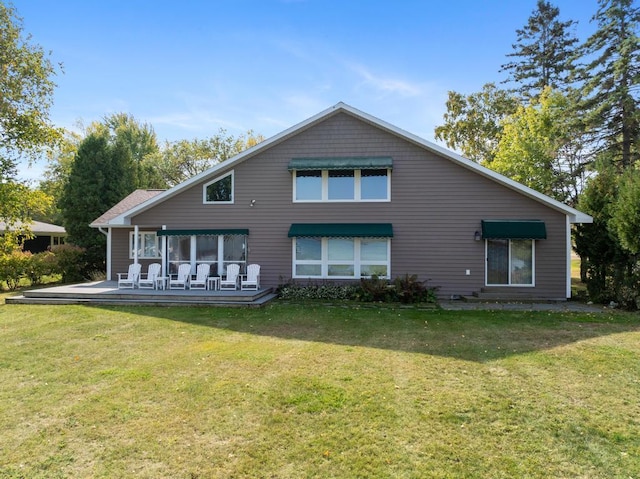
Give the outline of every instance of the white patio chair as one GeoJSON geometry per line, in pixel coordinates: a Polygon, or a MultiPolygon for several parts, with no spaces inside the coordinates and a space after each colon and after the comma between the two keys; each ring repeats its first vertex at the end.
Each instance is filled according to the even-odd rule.
{"type": "Polygon", "coordinates": [[[256,264],[251,264],[247,266],[247,271],[246,278],[241,278],[241,290],[259,290],[260,270],[260,265],[256,264]]]}
{"type": "Polygon", "coordinates": [[[129,288],[132,289],[136,287],[138,283],[139,278],[141,269],[141,264],[136,263],[129,265],[128,273],[118,273],[118,288],[121,289],[129,288]]]}
{"type": "Polygon", "coordinates": [[[155,289],[157,284],[157,278],[160,274],[161,268],[161,263],[153,263],[148,266],[147,273],[141,273],[138,283],[138,287],[141,289],[155,289]]]}
{"type": "Polygon", "coordinates": [[[191,274],[191,264],[181,264],[178,269],[177,275],[171,275],[169,281],[169,289],[187,289],[189,282],[191,274]]]}
{"type": "Polygon", "coordinates": [[[226,277],[220,281],[220,290],[236,290],[238,286],[239,266],[238,264],[228,264],[226,272],[226,277]]]}
{"type": "Polygon", "coordinates": [[[207,280],[209,275],[210,269],[210,265],[205,263],[198,265],[195,280],[193,277],[190,281],[190,289],[200,289],[205,290],[207,287],[207,280]]]}

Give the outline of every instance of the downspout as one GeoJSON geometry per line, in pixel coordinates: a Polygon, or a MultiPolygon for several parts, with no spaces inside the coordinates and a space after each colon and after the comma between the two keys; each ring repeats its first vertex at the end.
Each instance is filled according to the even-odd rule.
{"type": "Polygon", "coordinates": [[[106,279],[111,281],[111,238],[112,240],[111,233],[111,227],[105,232],[102,227],[98,227],[98,230],[107,237],[106,256],[106,279]]]}

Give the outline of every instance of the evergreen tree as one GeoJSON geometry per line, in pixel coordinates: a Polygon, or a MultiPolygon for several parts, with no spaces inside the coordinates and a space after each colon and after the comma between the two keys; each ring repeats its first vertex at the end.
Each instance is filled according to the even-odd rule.
{"type": "Polygon", "coordinates": [[[87,276],[94,271],[104,271],[106,241],[102,234],[88,225],[132,191],[134,187],[129,171],[131,160],[131,152],[123,142],[110,143],[104,134],[91,133],[80,143],[68,178],[65,184],[60,202],[64,225],[69,236],[68,241],[86,249],[86,258],[88,266],[87,276]]]}
{"type": "Polygon", "coordinates": [[[559,8],[552,6],[550,2],[542,0],[538,0],[537,9],[532,12],[527,24],[524,28],[516,30],[517,42],[512,45],[514,52],[506,55],[515,59],[507,64],[502,65],[501,70],[510,73],[506,82],[512,82],[518,85],[515,90],[524,98],[534,98],[540,95],[546,86],[563,91],[567,89],[570,75],[573,69],[574,47],[579,40],[569,31],[577,22],[571,20],[563,22],[559,20],[559,8]]]}
{"type": "Polygon", "coordinates": [[[611,152],[620,172],[638,160],[638,141],[640,134],[640,126],[638,106],[638,86],[640,82],[640,41],[638,37],[638,29],[640,22],[640,9],[634,5],[633,0],[599,0],[599,8],[593,19],[598,25],[597,31],[587,39],[582,48],[582,55],[591,59],[581,70],[581,78],[585,81],[582,90],[585,99],[583,107],[587,114],[586,120],[594,135],[594,139],[598,151],[605,149],[611,152]]]}

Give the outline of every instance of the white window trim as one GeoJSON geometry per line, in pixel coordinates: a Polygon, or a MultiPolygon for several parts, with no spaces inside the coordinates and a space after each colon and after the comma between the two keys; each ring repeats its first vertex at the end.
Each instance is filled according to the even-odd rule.
{"type": "MultiPolygon", "coordinates": [[[[241,268],[241,272],[245,270],[248,263],[248,238],[245,234],[245,241],[246,255],[244,261],[238,260],[224,260],[224,241],[225,235],[217,235],[217,256],[216,260],[197,260],[197,235],[189,235],[184,237],[190,237],[190,256],[188,261],[191,266],[192,274],[195,274],[197,265],[203,263],[211,264],[216,263],[218,267],[216,271],[211,270],[210,274],[221,276],[225,274],[226,266],[233,263],[239,264],[241,268]]],[[[167,265],[174,263],[186,263],[186,260],[174,261],[169,261],[167,257],[167,265]]]]}
{"type": "Polygon", "coordinates": [[[362,265],[387,266],[387,275],[379,278],[388,279],[391,277],[391,243],[390,238],[386,238],[387,248],[387,261],[362,261],[360,257],[361,253],[360,249],[361,245],[361,240],[371,238],[352,238],[354,241],[354,260],[350,261],[340,260],[328,260],[328,240],[334,237],[321,237],[321,260],[296,260],[296,246],[297,238],[293,238],[292,245],[292,278],[297,279],[315,279],[358,280],[362,278],[370,278],[370,276],[361,276],[360,274],[362,265]],[[351,264],[352,262],[354,266],[354,276],[330,276],[328,273],[329,265],[334,265],[351,264]],[[309,275],[296,275],[296,265],[321,265],[321,276],[309,275]]]}
{"type": "MultiPolygon", "coordinates": [[[[138,235],[140,236],[139,249],[138,259],[160,259],[162,255],[161,254],[161,245],[156,231],[138,231],[138,235]],[[145,252],[144,244],[142,244],[142,238],[148,234],[152,234],[155,236],[156,256],[144,256],[144,250],[145,252]]],[[[129,259],[135,259],[134,248],[133,244],[135,231],[129,231],[129,259]]]]}
{"type": "Polygon", "coordinates": [[[235,194],[235,179],[234,170],[215,178],[204,185],[203,186],[202,195],[203,193],[203,204],[212,204],[216,205],[227,204],[234,204],[235,194]],[[221,180],[231,175],[231,201],[207,201],[207,196],[206,191],[208,186],[221,180]]]}
{"type": "Polygon", "coordinates": [[[511,287],[533,288],[536,284],[536,240],[531,239],[532,257],[532,284],[511,284],[511,245],[512,239],[503,238],[509,240],[508,277],[508,284],[493,284],[488,282],[488,239],[485,239],[485,286],[492,287],[511,287]]]}
{"type": "Polygon", "coordinates": [[[391,169],[387,169],[387,191],[386,198],[382,199],[361,199],[361,169],[354,169],[349,171],[354,171],[354,199],[328,199],[329,183],[329,170],[325,169],[321,170],[321,199],[315,200],[297,199],[297,170],[294,170],[292,175],[293,187],[293,194],[292,198],[294,203],[326,203],[361,202],[370,203],[391,202],[391,169]]]}

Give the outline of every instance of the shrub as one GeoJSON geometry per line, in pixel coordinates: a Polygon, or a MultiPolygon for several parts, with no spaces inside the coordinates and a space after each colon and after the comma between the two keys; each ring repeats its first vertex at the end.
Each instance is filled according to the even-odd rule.
{"type": "Polygon", "coordinates": [[[437,302],[436,294],[437,288],[427,287],[427,281],[420,281],[417,279],[417,275],[411,275],[407,274],[403,277],[399,277],[394,280],[395,292],[399,301],[405,304],[423,302],[437,302]]]}
{"type": "Polygon", "coordinates": [[[14,250],[13,252],[0,255],[0,280],[5,281],[9,290],[16,290],[22,278],[26,277],[29,263],[32,255],[28,252],[23,252],[19,250],[14,250]]]}
{"type": "Polygon", "coordinates": [[[86,262],[84,258],[85,249],[69,244],[53,246],[52,251],[55,256],[55,272],[62,274],[62,281],[67,283],[72,282],[85,281],[84,272],[86,269],[86,262]]]}
{"type": "Polygon", "coordinates": [[[353,285],[341,285],[333,283],[329,283],[300,285],[291,281],[278,287],[278,294],[281,299],[290,300],[351,300],[356,299],[358,291],[357,287],[353,285]]]}
{"type": "Polygon", "coordinates": [[[390,285],[388,280],[379,278],[379,277],[375,275],[370,278],[362,278],[360,282],[360,289],[358,299],[364,302],[381,302],[396,301],[397,299],[396,291],[393,285],[390,285]]]}
{"type": "Polygon", "coordinates": [[[49,251],[31,255],[30,260],[26,263],[27,268],[25,272],[32,285],[41,284],[44,276],[52,274],[56,272],[56,255],[49,251]]]}

